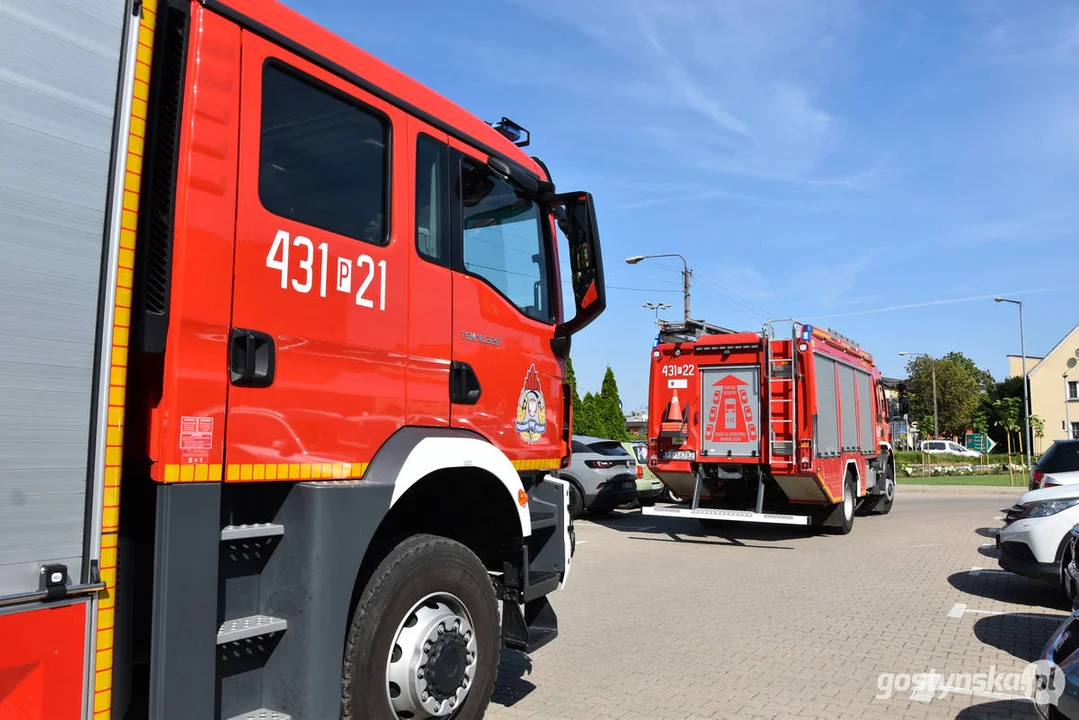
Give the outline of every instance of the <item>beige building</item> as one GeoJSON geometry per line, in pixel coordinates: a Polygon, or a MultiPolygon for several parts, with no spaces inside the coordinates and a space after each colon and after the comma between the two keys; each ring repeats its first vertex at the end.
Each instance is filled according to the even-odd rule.
{"type": "MultiPolygon", "coordinates": [[[[1045,421],[1045,436],[1040,440],[1034,439],[1035,450],[1041,451],[1054,440],[1070,437],[1079,439],[1079,325],[1077,325],[1044,357],[1027,356],[1027,368],[1029,377],[1031,413],[1045,421]]],[[[1009,355],[1009,372],[1012,377],[1022,376],[1022,357],[1017,355],[1009,355]]]]}

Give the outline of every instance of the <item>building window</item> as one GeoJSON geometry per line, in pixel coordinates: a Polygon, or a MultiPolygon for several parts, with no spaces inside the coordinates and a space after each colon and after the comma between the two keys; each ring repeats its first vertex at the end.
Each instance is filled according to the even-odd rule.
{"type": "Polygon", "coordinates": [[[1071,422],[1071,433],[1070,437],[1073,439],[1079,439],[1079,422],[1071,422]]]}
{"type": "Polygon", "coordinates": [[[380,245],[388,242],[388,160],[389,126],[387,121],[348,96],[293,71],[269,63],[264,67],[259,168],[259,196],[264,207],[275,215],[338,234],[380,245]]]}
{"type": "Polygon", "coordinates": [[[1068,381],[1067,386],[1067,396],[1069,400],[1079,400],[1079,381],[1068,381]]]}

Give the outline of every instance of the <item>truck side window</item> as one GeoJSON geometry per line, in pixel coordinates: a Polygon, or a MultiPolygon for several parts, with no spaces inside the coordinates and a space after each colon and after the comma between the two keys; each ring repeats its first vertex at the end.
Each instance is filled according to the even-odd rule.
{"type": "Polygon", "coordinates": [[[421,134],[417,140],[416,188],[415,211],[417,250],[421,256],[437,264],[448,265],[449,251],[445,183],[446,145],[421,134]]]}
{"type": "Polygon", "coordinates": [[[462,258],[465,271],[486,281],[528,317],[548,324],[553,321],[551,301],[548,246],[541,222],[543,215],[537,203],[519,195],[508,185],[481,165],[465,160],[461,166],[460,197],[462,204],[463,249],[462,258]]]}
{"type": "Polygon", "coordinates": [[[275,215],[345,236],[379,245],[388,243],[389,122],[348,96],[277,63],[269,62],[263,68],[261,135],[259,162],[259,197],[264,207],[275,215]]]}

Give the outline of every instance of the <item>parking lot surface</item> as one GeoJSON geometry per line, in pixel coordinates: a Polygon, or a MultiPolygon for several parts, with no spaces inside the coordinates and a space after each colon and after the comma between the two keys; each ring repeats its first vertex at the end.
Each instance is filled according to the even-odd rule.
{"type": "Polygon", "coordinates": [[[736,524],[707,530],[692,520],[645,517],[636,510],[576,523],[578,543],[568,587],[552,598],[560,619],[560,638],[530,656],[505,650],[488,718],[496,720],[582,719],[793,718],[955,718],[963,720],[1037,717],[1017,675],[1030,665],[1068,610],[1050,586],[999,571],[992,555],[993,536],[1003,512],[1021,491],[996,495],[950,495],[901,491],[889,516],[858,517],[848,536],[814,535],[805,530],[736,524]]]}

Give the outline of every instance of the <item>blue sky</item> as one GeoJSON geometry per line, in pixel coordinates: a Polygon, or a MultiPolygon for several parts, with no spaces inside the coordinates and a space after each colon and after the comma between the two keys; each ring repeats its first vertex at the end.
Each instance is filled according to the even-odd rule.
{"type": "Polygon", "coordinates": [[[629,0],[384,3],[290,0],[288,4],[486,119],[513,118],[533,132],[532,152],[546,161],[560,190],[588,189],[596,198],[608,284],[608,312],[574,340],[573,357],[581,390],[598,389],[607,363],[615,369],[626,410],[646,404],[648,359],[655,328],[643,302],[670,302],[665,318],[681,317],[680,260],[652,260],[628,267],[626,255],[680,251],[693,268],[692,315],[728,327],[757,330],[767,317],[791,317],[833,327],[873,353],[886,375],[902,375],[901,351],[964,352],[1000,379],[1006,373],[1006,354],[1020,352],[1016,308],[991,302],[996,293],[1024,299],[1028,354],[1046,353],[1079,319],[1079,5],[1069,2],[785,0],[629,0]]]}

